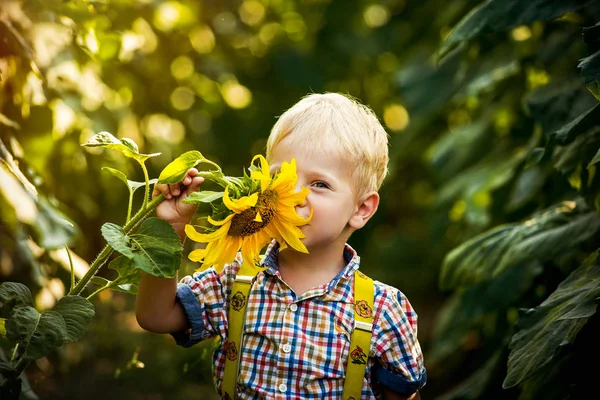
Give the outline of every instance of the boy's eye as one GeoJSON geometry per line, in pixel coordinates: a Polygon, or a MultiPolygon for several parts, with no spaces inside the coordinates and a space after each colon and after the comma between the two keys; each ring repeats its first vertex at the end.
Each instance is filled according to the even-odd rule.
{"type": "Polygon", "coordinates": [[[329,185],[328,187],[327,183],[320,181],[313,183],[313,186],[319,188],[329,188],[329,185]]]}

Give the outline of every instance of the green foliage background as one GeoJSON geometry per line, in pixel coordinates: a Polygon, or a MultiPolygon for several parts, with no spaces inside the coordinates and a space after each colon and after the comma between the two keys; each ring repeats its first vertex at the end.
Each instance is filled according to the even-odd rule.
{"type": "MultiPolygon", "coordinates": [[[[127,212],[128,189],[101,167],[125,170],[130,180],[144,180],[141,171],[123,155],[80,146],[100,130],[136,140],[142,153],[163,153],[147,162],[151,178],[179,154],[195,148],[223,167],[225,174],[239,176],[254,154],[261,153],[275,118],[309,92],[335,91],[354,95],[374,110],[390,133],[391,173],[382,189],[382,203],[376,217],[349,241],[361,254],[366,274],[402,289],[419,313],[419,335],[430,377],[422,398],[451,399],[575,399],[593,388],[593,371],[580,365],[600,354],[596,308],[600,292],[597,253],[600,225],[599,147],[600,3],[581,0],[480,1],[205,0],[201,1],[115,0],[6,0],[0,4],[0,280],[26,283],[33,292],[38,310],[49,309],[68,287],[69,267],[64,245],[72,248],[79,277],[103,246],[100,226],[106,222],[123,223],[127,212]]],[[[105,398],[212,398],[209,343],[189,349],[177,349],[170,337],[142,332],[135,322],[132,295],[105,291],[95,299],[96,314],[84,339],[64,346],[28,367],[29,397],[46,399],[105,398]]],[[[194,265],[184,260],[181,273],[193,272],[194,265]]]]}

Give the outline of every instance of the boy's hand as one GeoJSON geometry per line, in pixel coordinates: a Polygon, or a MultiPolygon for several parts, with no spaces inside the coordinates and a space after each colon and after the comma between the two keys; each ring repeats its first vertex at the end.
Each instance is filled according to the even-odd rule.
{"type": "Polygon", "coordinates": [[[192,167],[180,183],[171,185],[167,184],[155,184],[152,196],[153,198],[162,193],[166,197],[164,201],[160,203],[156,209],[157,217],[165,220],[170,223],[182,239],[185,238],[184,229],[185,225],[189,223],[197,208],[197,204],[186,204],[182,202],[192,193],[199,190],[200,183],[204,182],[204,178],[198,176],[198,170],[192,167]]]}

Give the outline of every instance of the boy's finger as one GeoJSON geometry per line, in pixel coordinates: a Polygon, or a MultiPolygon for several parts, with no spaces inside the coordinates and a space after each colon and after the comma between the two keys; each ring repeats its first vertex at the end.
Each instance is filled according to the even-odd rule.
{"type": "Polygon", "coordinates": [[[192,180],[191,184],[187,187],[184,193],[185,197],[189,196],[189,194],[194,193],[192,192],[198,191],[199,186],[203,183],[205,179],[202,177],[194,177],[192,180]]]}
{"type": "Polygon", "coordinates": [[[178,196],[180,193],[181,192],[179,183],[175,184],[173,184],[169,185],[169,189],[171,194],[174,196],[178,196]]]}
{"type": "Polygon", "coordinates": [[[152,195],[153,198],[157,196],[159,194],[163,194],[164,198],[170,199],[171,197],[168,185],[164,184],[155,184],[154,187],[152,195]]]}

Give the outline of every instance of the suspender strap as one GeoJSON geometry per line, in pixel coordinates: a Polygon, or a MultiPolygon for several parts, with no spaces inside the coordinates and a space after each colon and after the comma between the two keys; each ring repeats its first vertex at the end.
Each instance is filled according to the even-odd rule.
{"type": "MultiPolygon", "coordinates": [[[[370,347],[374,304],[374,286],[373,281],[361,272],[357,270],[354,275],[355,325],[352,334],[344,387],[343,392],[343,400],[357,400],[361,398],[362,389],[370,347]]],[[[237,381],[239,369],[239,357],[241,353],[241,348],[246,307],[249,294],[253,280],[259,271],[255,266],[243,264],[236,277],[232,288],[230,305],[228,315],[228,338],[224,347],[226,354],[223,379],[221,391],[223,400],[235,400],[237,393],[237,381]]]]}
{"type": "Polygon", "coordinates": [[[373,281],[361,272],[357,270],[354,275],[355,321],[352,334],[342,399],[345,400],[356,400],[361,399],[362,388],[370,349],[370,343],[372,335],[372,328],[374,304],[374,285],[373,281]]]}
{"type": "Polygon", "coordinates": [[[239,358],[241,354],[241,347],[243,336],[243,328],[247,303],[253,280],[260,270],[250,263],[243,263],[234,281],[231,294],[228,316],[228,337],[224,347],[226,354],[224,370],[224,376],[221,390],[223,399],[228,400],[235,400],[237,393],[237,381],[239,365],[239,358]]]}

